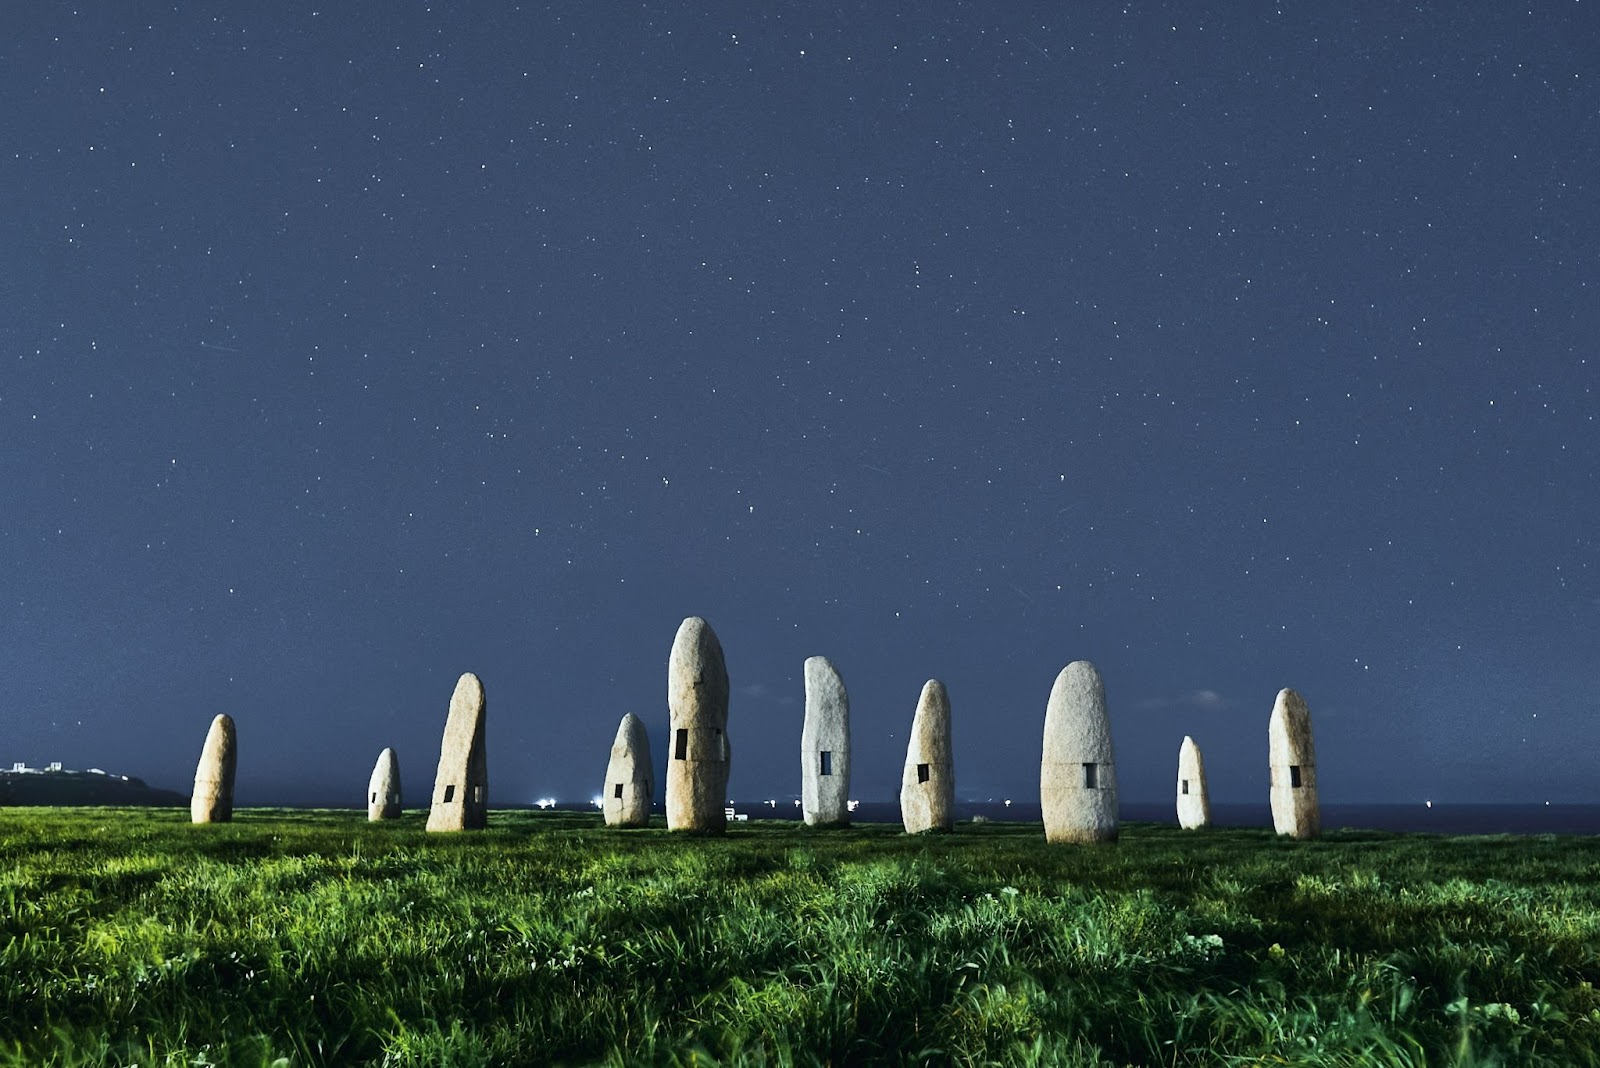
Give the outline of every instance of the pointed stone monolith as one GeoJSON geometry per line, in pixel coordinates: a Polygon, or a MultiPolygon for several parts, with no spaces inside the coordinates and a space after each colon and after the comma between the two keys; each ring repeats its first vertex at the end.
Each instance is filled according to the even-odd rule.
{"type": "Polygon", "coordinates": [[[1316,838],[1320,832],[1320,815],[1314,747],[1309,710],[1303,698],[1292,689],[1286,688],[1278,692],[1269,723],[1270,797],[1274,826],[1278,834],[1301,839],[1316,838]]]}
{"type": "Polygon", "coordinates": [[[812,656],[804,662],[805,709],[801,743],[802,777],[802,810],[805,823],[811,826],[844,826],[849,824],[848,799],[850,776],[850,739],[848,694],[838,671],[826,656],[812,656]]]}
{"type": "Polygon", "coordinates": [[[927,681],[922,689],[909,737],[900,793],[900,804],[905,832],[909,834],[952,830],[954,823],[954,779],[951,738],[951,708],[944,684],[935,679],[927,681]]]}
{"type": "Polygon", "coordinates": [[[1048,701],[1044,727],[1041,768],[1041,808],[1048,843],[1096,843],[1117,841],[1119,809],[1115,765],[1103,682],[1092,662],[1075,660],[1057,675],[1048,701]]]}
{"type": "Polygon", "coordinates": [[[1209,826],[1211,818],[1209,796],[1202,755],[1198,746],[1191,737],[1186,735],[1181,743],[1178,764],[1176,806],[1179,825],[1184,829],[1195,829],[1209,826]]]}
{"type": "Polygon", "coordinates": [[[707,622],[697,616],[684,619],[674,639],[668,663],[669,753],[665,791],[665,806],[669,830],[721,833],[726,828],[727,787],[731,755],[727,732],[729,683],[720,642],[707,622]]]}
{"type": "Polygon", "coordinates": [[[385,748],[380,754],[369,779],[368,796],[368,821],[376,821],[399,818],[402,812],[400,771],[396,752],[391,748],[385,748]]]}
{"type": "Polygon", "coordinates": [[[426,830],[431,831],[479,830],[486,827],[488,794],[486,745],[486,701],[484,688],[478,676],[470,672],[461,675],[453,693],[443,737],[426,830]]]}
{"type": "Polygon", "coordinates": [[[232,816],[237,744],[235,723],[227,714],[218,714],[211,723],[196,770],[191,803],[191,818],[193,823],[229,822],[232,816]]]}
{"type": "Polygon", "coordinates": [[[637,715],[629,713],[623,716],[610,751],[602,797],[602,807],[605,825],[615,827],[648,827],[653,797],[653,769],[648,736],[644,725],[637,715]]]}

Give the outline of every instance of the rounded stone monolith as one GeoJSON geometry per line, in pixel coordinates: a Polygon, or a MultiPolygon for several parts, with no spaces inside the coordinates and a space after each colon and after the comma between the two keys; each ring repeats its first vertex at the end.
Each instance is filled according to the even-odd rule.
{"type": "Polygon", "coordinates": [[[653,769],[648,736],[643,722],[633,712],[623,715],[610,752],[602,797],[602,809],[606,827],[648,827],[653,797],[653,769]]]}
{"type": "Polygon", "coordinates": [[[1274,825],[1278,834],[1301,839],[1316,838],[1320,832],[1320,813],[1317,788],[1316,766],[1310,714],[1305,700],[1292,689],[1284,688],[1277,695],[1269,723],[1269,753],[1270,799],[1274,825]]]}
{"type": "Polygon", "coordinates": [[[684,619],[675,636],[668,662],[669,741],[665,798],[668,830],[719,833],[726,829],[727,786],[732,752],[727,735],[729,684],[721,645],[709,624],[698,616],[684,619]]]}
{"type": "Polygon", "coordinates": [[[900,794],[900,804],[905,832],[909,834],[952,830],[954,823],[954,778],[950,727],[951,709],[945,685],[934,678],[926,682],[921,692],[909,738],[900,794]]]}
{"type": "Polygon", "coordinates": [[[217,714],[211,723],[196,770],[191,803],[191,819],[194,824],[229,822],[232,816],[237,744],[235,723],[227,714],[217,714]]]}
{"type": "Polygon", "coordinates": [[[1103,682],[1092,662],[1075,660],[1058,674],[1048,700],[1043,736],[1041,771],[1041,808],[1048,843],[1100,843],[1117,841],[1119,811],[1115,765],[1103,682]]]}
{"type": "Polygon", "coordinates": [[[396,751],[392,748],[385,748],[379,755],[369,779],[368,796],[368,821],[377,821],[399,818],[402,812],[400,771],[396,751]]]}
{"type": "Polygon", "coordinates": [[[487,824],[486,696],[479,676],[469,672],[460,676],[452,696],[442,742],[426,830],[442,832],[484,829],[487,824]]]}
{"type": "Polygon", "coordinates": [[[1178,762],[1176,805],[1178,822],[1182,829],[1196,829],[1209,826],[1211,817],[1208,791],[1202,755],[1198,746],[1191,737],[1186,735],[1181,744],[1178,762]]]}
{"type": "Polygon", "coordinates": [[[802,782],[802,814],[808,826],[846,826],[849,822],[848,797],[850,777],[850,738],[848,693],[836,668],[826,656],[812,656],[804,664],[805,708],[801,742],[802,782]]]}

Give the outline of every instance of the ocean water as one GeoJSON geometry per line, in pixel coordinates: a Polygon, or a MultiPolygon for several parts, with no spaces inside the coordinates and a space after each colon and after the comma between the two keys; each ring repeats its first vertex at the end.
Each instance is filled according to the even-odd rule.
{"type": "MultiPolygon", "coordinates": [[[[1419,802],[1407,804],[1323,804],[1321,812],[1323,830],[1349,829],[1417,832],[1456,835],[1520,834],[1600,834],[1600,804],[1452,804],[1435,802],[1431,807],[1419,802]]],[[[1009,805],[999,801],[956,802],[957,821],[968,822],[977,817],[1006,822],[1039,822],[1042,818],[1040,804],[1016,801],[1009,805]]],[[[1217,827],[1272,827],[1270,806],[1264,801],[1258,804],[1212,804],[1212,822],[1217,827]]],[[[779,799],[774,806],[767,801],[735,802],[735,811],[755,819],[801,819],[801,810],[792,799],[779,799]]],[[[1121,820],[1177,824],[1173,803],[1128,802],[1120,805],[1121,820]]],[[[900,815],[897,802],[863,802],[851,817],[858,822],[898,823],[900,815]]]]}

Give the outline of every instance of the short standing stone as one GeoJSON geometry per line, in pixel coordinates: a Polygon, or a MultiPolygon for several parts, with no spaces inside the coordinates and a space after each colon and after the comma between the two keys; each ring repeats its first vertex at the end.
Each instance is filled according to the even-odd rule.
{"type": "Polygon", "coordinates": [[[1087,843],[1114,842],[1118,836],[1119,807],[1114,758],[1103,681],[1092,663],[1078,660],[1065,667],[1056,677],[1047,706],[1043,736],[1041,771],[1041,808],[1048,843],[1087,843]]]}
{"type": "Polygon", "coordinates": [[[909,834],[952,830],[954,822],[954,779],[951,738],[951,707],[944,684],[938,680],[928,680],[922,689],[909,738],[900,794],[900,804],[905,832],[909,834]]]}
{"type": "Polygon", "coordinates": [[[648,826],[653,798],[653,769],[648,736],[644,725],[637,715],[629,713],[623,716],[610,751],[602,798],[602,808],[606,825],[616,827],[643,827],[648,826]]]}
{"type": "Polygon", "coordinates": [[[805,709],[802,733],[802,812],[806,825],[848,825],[848,798],[850,775],[849,695],[835,666],[824,655],[807,658],[804,665],[805,709]]]}
{"type": "Polygon", "coordinates": [[[227,714],[218,714],[211,723],[197,767],[191,799],[191,820],[197,824],[230,821],[232,816],[236,758],[236,731],[234,721],[227,714]]]}
{"type": "Polygon", "coordinates": [[[709,624],[698,616],[684,619],[675,636],[668,664],[669,741],[665,801],[668,829],[720,833],[726,828],[727,787],[731,756],[727,732],[729,684],[721,645],[709,624]]]}
{"type": "Polygon", "coordinates": [[[396,819],[401,815],[402,807],[400,774],[397,755],[393,748],[385,748],[380,754],[369,779],[368,816],[370,821],[396,819]]]}
{"type": "Polygon", "coordinates": [[[426,830],[431,831],[455,831],[484,829],[487,824],[488,789],[486,747],[486,701],[484,689],[478,676],[469,672],[460,676],[452,697],[444,733],[426,830]]]}
{"type": "Polygon", "coordinates": [[[1176,804],[1179,826],[1185,829],[1195,829],[1209,826],[1211,820],[1208,790],[1201,751],[1192,737],[1185,735],[1179,752],[1176,804]]]}
{"type": "Polygon", "coordinates": [[[1320,831],[1320,819],[1314,746],[1309,710],[1303,698],[1292,689],[1284,688],[1278,693],[1269,722],[1269,753],[1270,797],[1274,826],[1278,834],[1304,839],[1317,837],[1320,831]]]}

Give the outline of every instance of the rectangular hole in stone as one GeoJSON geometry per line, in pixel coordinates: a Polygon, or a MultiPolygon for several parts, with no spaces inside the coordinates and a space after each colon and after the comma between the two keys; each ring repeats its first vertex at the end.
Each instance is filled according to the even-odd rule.
{"type": "Polygon", "coordinates": [[[1289,768],[1290,788],[1299,788],[1302,786],[1301,769],[1299,765],[1291,765],[1289,768]]]}
{"type": "Polygon", "coordinates": [[[831,776],[832,772],[832,756],[831,751],[820,751],[820,774],[823,776],[831,776]]]}
{"type": "Polygon", "coordinates": [[[619,799],[623,799],[624,789],[624,783],[616,783],[614,789],[614,798],[619,799]]]}
{"type": "Polygon", "coordinates": [[[1098,789],[1098,766],[1094,763],[1085,763],[1082,765],[1084,776],[1084,788],[1089,789],[1098,789]]]}
{"type": "Polygon", "coordinates": [[[917,779],[918,783],[925,783],[929,781],[930,777],[930,765],[926,763],[919,763],[917,766],[917,779]]]}
{"type": "Polygon", "coordinates": [[[1189,794],[1189,780],[1185,779],[1181,781],[1181,793],[1185,795],[1189,794]]]}
{"type": "Polygon", "coordinates": [[[484,786],[478,785],[473,787],[472,792],[472,799],[474,803],[481,804],[484,800],[484,786]]]}
{"type": "Polygon", "coordinates": [[[372,792],[370,796],[369,804],[375,804],[377,800],[377,792],[372,792]]]}
{"type": "Polygon", "coordinates": [[[687,760],[687,746],[688,742],[686,729],[680,729],[676,731],[675,742],[674,758],[678,760],[687,760]]]}
{"type": "Polygon", "coordinates": [[[455,786],[452,784],[446,786],[443,798],[443,802],[448,804],[453,802],[455,793],[455,786]]]}

